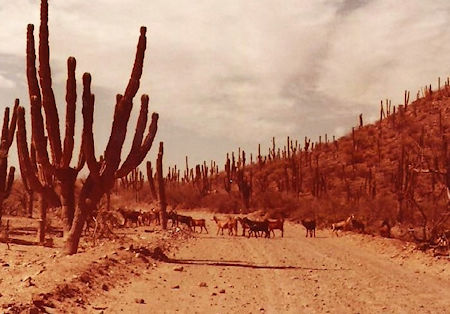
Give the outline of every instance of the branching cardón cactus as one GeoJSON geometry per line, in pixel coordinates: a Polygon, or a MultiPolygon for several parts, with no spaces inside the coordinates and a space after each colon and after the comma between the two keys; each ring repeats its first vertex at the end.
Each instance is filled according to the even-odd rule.
{"type": "Polygon", "coordinates": [[[12,115],[10,122],[10,108],[6,106],[4,113],[4,117],[2,131],[1,135],[0,152],[0,225],[3,212],[3,201],[9,197],[12,187],[14,179],[15,167],[10,167],[8,172],[8,153],[13,141],[16,127],[17,114],[17,110],[19,105],[19,101],[20,100],[16,99],[12,115]]]}
{"type": "Polygon", "coordinates": [[[66,128],[63,148],[60,134],[58,113],[53,92],[49,58],[48,27],[48,0],[41,0],[41,22],[39,36],[39,83],[37,78],[33,25],[28,25],[27,40],[27,75],[31,108],[32,141],[31,145],[36,151],[36,166],[34,166],[27,144],[24,109],[19,107],[17,141],[20,165],[32,189],[43,196],[49,202],[49,206],[62,206],[66,239],[65,252],[69,254],[76,253],[82,229],[88,216],[94,212],[102,196],[113,188],[116,179],[125,176],[142,162],[152,145],[157,129],[158,114],[154,113],[147,135],[143,138],[147,122],[149,100],[147,94],[141,97],[141,108],[131,149],[124,162],[120,165],[122,149],[126,134],[134,98],[139,88],[146,46],[146,27],[141,27],[138,45],[132,73],[124,94],[117,96],[113,122],[109,139],[103,158],[97,161],[94,149],[93,124],[94,96],[91,92],[91,77],[89,73],[83,74],[83,87],[82,104],[83,123],[82,140],[78,164],[74,167],[70,167],[74,147],[75,107],[76,103],[75,58],[68,57],[68,75],[66,91],[66,128]],[[85,162],[89,170],[89,174],[82,187],[77,202],[75,200],[74,187],[76,179],[85,162]],[[50,148],[51,160],[48,155],[47,138],[50,148]],[[43,106],[45,114],[45,121],[41,110],[43,106]]]}

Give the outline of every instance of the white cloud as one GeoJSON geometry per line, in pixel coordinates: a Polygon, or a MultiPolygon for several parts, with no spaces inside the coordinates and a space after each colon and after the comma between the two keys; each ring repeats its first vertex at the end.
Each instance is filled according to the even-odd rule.
{"type": "Polygon", "coordinates": [[[423,85],[433,83],[434,87],[438,76],[445,76],[449,73],[442,72],[442,64],[450,63],[450,56],[444,52],[449,50],[450,35],[446,29],[450,20],[450,3],[446,1],[436,1],[432,3],[421,1],[412,1],[402,2],[386,0],[372,1],[364,7],[354,11],[338,23],[333,31],[327,56],[323,63],[323,69],[320,81],[320,88],[325,94],[335,96],[338,101],[353,106],[352,102],[378,104],[379,100],[387,97],[394,99],[394,104],[402,101],[403,90],[408,89],[414,91],[423,85]]]}
{"type": "Polygon", "coordinates": [[[339,137],[342,136],[343,136],[348,133],[348,131],[345,127],[339,126],[334,129],[334,134],[339,137]]]}
{"type": "Polygon", "coordinates": [[[3,75],[0,72],[0,89],[10,89],[16,87],[16,83],[13,81],[7,78],[3,75]]]}

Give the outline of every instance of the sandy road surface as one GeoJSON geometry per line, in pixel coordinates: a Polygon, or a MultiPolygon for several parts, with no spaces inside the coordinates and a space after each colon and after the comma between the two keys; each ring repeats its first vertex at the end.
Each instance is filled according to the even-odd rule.
{"type": "Polygon", "coordinates": [[[435,261],[424,256],[406,255],[392,240],[371,238],[366,236],[348,235],[337,238],[332,236],[329,231],[317,231],[317,239],[305,238],[304,227],[287,223],[284,238],[278,236],[271,239],[217,236],[215,224],[209,221],[209,234],[203,234],[189,242],[172,256],[173,262],[160,264],[155,268],[144,271],[139,280],[111,291],[93,303],[100,307],[107,307],[104,313],[317,313],[450,313],[450,269],[448,261],[435,261]],[[207,287],[200,287],[201,282],[207,283],[207,287]],[[182,265],[183,271],[174,271],[182,265]],[[142,298],[145,303],[137,303],[142,298]]]}

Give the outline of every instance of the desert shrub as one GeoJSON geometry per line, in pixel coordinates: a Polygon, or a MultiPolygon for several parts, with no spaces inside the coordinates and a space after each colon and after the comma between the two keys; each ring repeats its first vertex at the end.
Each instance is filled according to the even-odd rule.
{"type": "Polygon", "coordinates": [[[4,201],[2,205],[3,207],[3,214],[19,216],[27,216],[27,195],[21,182],[21,181],[16,180],[14,181],[10,196],[6,199],[4,201]]]}
{"type": "Polygon", "coordinates": [[[202,206],[210,208],[215,212],[226,213],[232,214],[230,213],[236,214],[241,213],[243,206],[239,194],[235,193],[218,193],[214,194],[210,194],[205,197],[202,201],[202,206]]]}
{"type": "Polygon", "coordinates": [[[373,139],[369,134],[369,132],[365,132],[362,131],[358,132],[356,136],[357,136],[358,150],[362,150],[369,149],[373,147],[374,143],[376,143],[373,139]]]}
{"type": "MultiPolygon", "coordinates": [[[[350,163],[354,162],[353,163],[357,164],[364,163],[365,160],[364,155],[364,151],[358,150],[356,151],[354,151],[353,155],[353,159],[351,159],[350,163]]],[[[350,158],[352,158],[352,157],[351,155],[350,158]]]]}
{"type": "Polygon", "coordinates": [[[366,164],[361,164],[359,165],[358,165],[356,170],[355,172],[356,176],[361,178],[365,178],[367,177],[369,173],[369,169],[366,164]]]}
{"type": "Polygon", "coordinates": [[[270,190],[267,191],[262,193],[257,194],[253,198],[253,207],[263,209],[265,210],[280,207],[282,202],[282,193],[278,191],[270,190]]]}
{"type": "Polygon", "coordinates": [[[408,124],[408,131],[409,136],[411,136],[417,139],[417,142],[419,142],[419,139],[422,132],[422,126],[421,124],[411,120],[408,124]]]}
{"type": "Polygon", "coordinates": [[[202,197],[194,186],[190,184],[184,185],[172,185],[166,189],[166,197],[168,204],[174,207],[180,205],[185,208],[192,209],[192,208],[201,207],[202,203],[202,197]]]}
{"type": "MultiPolygon", "coordinates": [[[[377,131],[378,131],[376,127],[374,126],[369,126],[368,129],[368,135],[369,137],[373,137],[378,136],[377,131]]],[[[373,140],[372,138],[371,140],[373,140]]]]}

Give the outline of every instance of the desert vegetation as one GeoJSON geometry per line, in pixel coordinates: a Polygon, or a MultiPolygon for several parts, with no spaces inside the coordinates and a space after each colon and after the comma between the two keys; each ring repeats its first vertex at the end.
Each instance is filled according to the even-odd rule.
{"type": "Polygon", "coordinates": [[[359,124],[351,129],[350,133],[340,138],[326,134],[315,141],[306,137],[300,141],[288,137],[281,146],[274,137],[266,154],[258,144],[256,153],[247,153],[239,147],[237,152],[226,153],[222,170],[217,161],[204,162],[190,167],[188,155],[183,169],[177,165],[170,166],[164,176],[162,162],[164,149],[161,141],[155,170],[151,161],[147,161],[145,170],[139,169],[152,145],[157,129],[158,114],[154,113],[144,139],[148,116],[148,95],[142,95],[140,111],[131,148],[125,160],[121,164],[120,156],[125,138],[134,97],[138,91],[146,46],[145,27],[141,28],[133,69],[124,95],[118,95],[108,144],[103,154],[98,159],[94,150],[93,115],[95,97],[91,90],[91,74],[84,73],[82,99],[83,127],[80,149],[76,166],[71,166],[74,144],[75,113],[77,97],[75,71],[77,62],[73,56],[67,59],[67,69],[65,133],[62,139],[59,124],[59,115],[52,87],[48,33],[48,4],[43,0],[41,8],[41,24],[39,30],[39,72],[36,67],[36,57],[33,25],[28,25],[27,37],[26,64],[30,106],[31,140],[27,138],[25,110],[16,100],[11,121],[6,108],[2,135],[1,200],[16,214],[18,206],[8,206],[7,196],[11,193],[14,175],[14,166],[7,172],[7,152],[12,143],[17,119],[17,145],[20,164],[21,182],[16,183],[11,202],[22,203],[22,213],[31,216],[34,198],[38,200],[38,243],[44,243],[48,208],[58,208],[66,241],[65,251],[70,254],[76,253],[83,226],[98,215],[99,210],[114,211],[125,204],[157,204],[163,228],[167,226],[166,208],[207,208],[215,212],[234,214],[246,214],[256,211],[264,212],[265,218],[300,220],[315,220],[319,227],[332,227],[352,215],[354,223],[349,226],[358,231],[392,236],[420,242],[435,242],[449,227],[449,182],[448,121],[450,88],[448,79],[434,90],[429,84],[417,92],[415,101],[410,102],[410,91],[405,91],[403,104],[392,106],[390,99],[381,101],[378,122],[365,125],[361,114],[358,118],[359,124]],[[85,178],[80,178],[79,173],[86,165],[89,172],[85,178]]]}
{"type": "MultiPolygon", "coordinates": [[[[56,262],[64,270],[66,258],[73,258],[85,266],[82,276],[75,275],[70,285],[63,283],[47,288],[51,292],[32,297],[33,308],[53,307],[44,301],[48,299],[75,299],[76,307],[84,307],[95,290],[109,291],[105,278],[117,271],[113,279],[128,280],[131,273],[138,277],[157,263],[229,267],[271,270],[346,271],[356,267],[350,253],[369,242],[369,235],[400,239],[399,243],[414,242],[414,248],[431,249],[435,256],[448,256],[450,232],[450,154],[449,150],[450,78],[433,89],[430,84],[418,91],[414,101],[410,101],[410,92],[405,90],[403,104],[394,105],[387,99],[380,102],[378,121],[365,125],[362,113],[358,118],[358,125],[349,128],[348,134],[339,138],[325,134],[317,139],[305,138],[268,139],[270,147],[264,152],[260,143],[251,154],[240,148],[224,154],[224,162],[211,160],[192,165],[189,156],[185,156],[185,165],[164,166],[164,143],[160,141],[156,161],[147,157],[157,134],[159,114],[149,114],[149,95],[140,96],[140,109],[129,150],[125,152],[125,138],[130,135],[129,119],[140,87],[147,41],[145,27],[141,27],[132,70],[123,94],[117,94],[108,141],[103,153],[99,154],[94,131],[95,95],[90,72],[82,75],[81,109],[82,121],[76,124],[78,98],[76,72],[77,61],[73,56],[67,59],[64,120],[53,89],[48,24],[49,17],[48,0],[41,0],[37,47],[32,23],[27,26],[25,58],[28,99],[5,108],[0,146],[0,242],[5,243],[5,258],[10,255],[11,244],[33,248],[28,250],[45,262],[30,261],[27,267],[44,266],[35,277],[46,271],[45,265],[56,262]],[[166,254],[172,244],[185,244],[190,237],[203,239],[183,260],[166,254]],[[20,177],[15,176],[17,167],[8,165],[9,151],[16,140],[20,177]],[[300,257],[313,265],[319,260],[323,268],[287,265],[300,257]],[[276,261],[284,265],[265,265],[239,261],[242,251],[244,256],[267,263],[276,261]],[[213,260],[208,256],[196,261],[199,255],[225,253],[231,260],[213,260]],[[346,268],[339,268],[328,254],[337,249],[338,262],[345,261],[346,268]],[[79,250],[96,261],[84,264],[77,258],[79,250]],[[323,252],[312,258],[306,254],[316,248],[323,252]],[[76,138],[75,125],[82,127],[81,138],[76,138]],[[159,242],[156,248],[148,249],[150,241],[159,242]],[[53,249],[50,259],[42,256],[53,249]]],[[[363,259],[374,278],[378,276],[377,254],[369,250],[363,259]]],[[[27,288],[36,286],[29,275],[20,282],[27,288]]],[[[255,290],[261,283],[243,270],[255,290]]],[[[11,304],[5,306],[16,312],[26,309],[11,304]]],[[[328,282],[335,289],[343,277],[328,282]]],[[[384,278],[380,281],[384,286],[393,287],[390,281],[384,278]]],[[[399,270],[388,262],[384,261],[386,267],[399,270]]],[[[21,261],[23,254],[14,252],[16,258],[21,261]]],[[[176,270],[183,277],[183,265],[176,270]]],[[[0,259],[5,268],[12,265],[0,259]]],[[[207,284],[202,281],[198,287],[206,288],[207,284]]],[[[59,274],[65,283],[67,274],[59,274]]],[[[265,281],[274,282],[273,278],[265,277],[265,281]]],[[[357,273],[352,279],[361,279],[357,273]]]]}
{"type": "Polygon", "coordinates": [[[359,118],[359,125],[352,128],[348,135],[338,138],[326,135],[315,142],[306,137],[301,143],[288,137],[284,145],[278,146],[274,137],[267,154],[262,154],[260,144],[255,158],[239,148],[237,152],[227,153],[223,171],[219,171],[217,162],[213,161],[189,168],[188,161],[182,177],[175,166],[166,178],[169,204],[189,208],[205,207],[217,212],[240,214],[245,214],[256,210],[265,212],[269,218],[316,219],[318,226],[329,227],[353,215],[351,229],[378,234],[387,224],[394,229],[393,236],[420,242],[434,242],[449,226],[449,172],[450,162],[448,148],[449,128],[448,121],[450,88],[447,81],[435,91],[429,85],[419,91],[415,101],[409,102],[410,93],[405,91],[404,103],[394,107],[389,100],[381,101],[379,119],[376,123],[364,125],[362,114],[359,118]]]}

